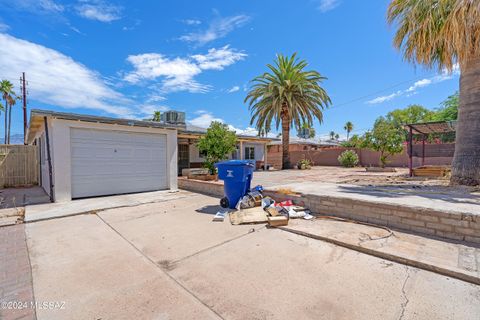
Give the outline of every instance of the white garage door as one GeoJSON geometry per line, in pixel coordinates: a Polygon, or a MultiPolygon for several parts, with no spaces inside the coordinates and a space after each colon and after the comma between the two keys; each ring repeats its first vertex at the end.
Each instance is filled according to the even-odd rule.
{"type": "Polygon", "coordinates": [[[116,131],[81,129],[71,129],[71,152],[72,198],[139,192],[167,189],[167,172],[166,155],[167,151],[166,134],[153,134],[135,133],[123,131],[116,131]]]}

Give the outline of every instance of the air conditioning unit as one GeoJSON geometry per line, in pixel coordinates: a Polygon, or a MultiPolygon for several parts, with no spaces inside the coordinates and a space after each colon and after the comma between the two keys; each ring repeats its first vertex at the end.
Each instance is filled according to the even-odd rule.
{"type": "Polygon", "coordinates": [[[171,111],[167,111],[161,114],[161,121],[168,124],[180,124],[184,125],[185,123],[185,112],[171,111]]]}

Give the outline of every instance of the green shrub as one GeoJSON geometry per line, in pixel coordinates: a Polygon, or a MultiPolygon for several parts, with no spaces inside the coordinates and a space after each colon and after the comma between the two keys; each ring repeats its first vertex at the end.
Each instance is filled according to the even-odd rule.
{"type": "Polygon", "coordinates": [[[359,160],[359,158],[356,152],[352,150],[347,150],[340,154],[340,156],[338,158],[339,163],[344,167],[354,167],[358,164],[359,160]]]}
{"type": "Polygon", "coordinates": [[[311,169],[311,165],[312,165],[311,161],[307,159],[302,159],[297,162],[297,168],[303,170],[307,169],[311,169]]]}

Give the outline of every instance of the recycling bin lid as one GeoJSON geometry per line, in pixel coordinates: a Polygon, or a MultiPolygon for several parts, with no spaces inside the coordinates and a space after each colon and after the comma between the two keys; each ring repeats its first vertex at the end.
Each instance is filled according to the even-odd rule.
{"type": "Polygon", "coordinates": [[[250,160],[226,160],[228,161],[223,161],[215,163],[214,165],[216,166],[220,165],[239,166],[252,166],[255,164],[250,160]]]}

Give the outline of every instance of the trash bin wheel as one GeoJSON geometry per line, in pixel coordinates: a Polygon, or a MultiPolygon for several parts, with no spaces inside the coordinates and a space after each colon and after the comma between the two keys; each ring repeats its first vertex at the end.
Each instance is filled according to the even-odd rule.
{"type": "Polygon", "coordinates": [[[229,207],[229,203],[228,198],[224,197],[220,200],[220,206],[223,208],[227,208],[229,207]]]}

